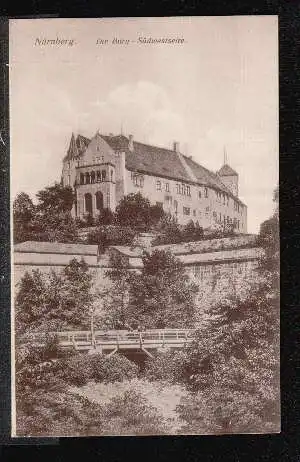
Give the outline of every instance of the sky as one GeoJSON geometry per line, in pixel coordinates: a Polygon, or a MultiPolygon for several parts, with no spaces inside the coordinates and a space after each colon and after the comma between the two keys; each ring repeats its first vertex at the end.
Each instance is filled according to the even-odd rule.
{"type": "Polygon", "coordinates": [[[260,223],[273,213],[273,192],[278,183],[278,63],[277,16],[234,16],[228,17],[121,18],[115,19],[23,19],[10,21],[10,121],[11,143],[11,200],[22,190],[34,198],[37,191],[60,180],[62,161],[68,147],[72,132],[92,138],[98,130],[104,134],[132,134],[137,141],[170,148],[175,140],[180,143],[180,151],[211,170],[216,171],[223,165],[225,147],[228,163],[239,173],[239,196],[248,207],[248,232],[258,233],[260,223]],[[139,43],[139,37],[183,39],[185,43],[139,43]],[[41,45],[43,39],[67,41],[65,45],[41,45]],[[128,44],[112,43],[114,38],[128,40],[128,44]],[[99,44],[100,40],[107,40],[107,44],[99,44]]]}

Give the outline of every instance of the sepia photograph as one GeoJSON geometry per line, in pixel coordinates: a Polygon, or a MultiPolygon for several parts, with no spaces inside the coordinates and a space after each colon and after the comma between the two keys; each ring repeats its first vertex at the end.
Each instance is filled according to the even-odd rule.
{"type": "Polygon", "coordinates": [[[80,19],[10,19],[9,24],[9,75],[11,191],[12,389],[12,437],[48,437],[267,434],[280,433],[280,320],[279,265],[278,16],[235,16],[80,19]]]}

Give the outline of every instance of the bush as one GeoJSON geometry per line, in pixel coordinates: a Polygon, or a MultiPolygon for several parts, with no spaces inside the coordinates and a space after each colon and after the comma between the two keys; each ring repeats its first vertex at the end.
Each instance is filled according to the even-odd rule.
{"type": "Polygon", "coordinates": [[[83,354],[79,354],[70,358],[60,361],[56,363],[57,373],[58,377],[68,383],[72,385],[79,386],[85,385],[89,381],[93,380],[94,376],[93,362],[91,356],[83,354]]]}
{"type": "Polygon", "coordinates": [[[107,247],[114,245],[131,245],[136,234],[135,230],[130,227],[109,225],[105,226],[99,226],[97,229],[90,232],[87,237],[88,244],[99,244],[103,252],[107,247]]]}
{"type": "Polygon", "coordinates": [[[146,379],[150,381],[167,381],[174,384],[176,383],[180,383],[183,381],[185,368],[184,369],[184,365],[186,360],[186,353],[183,351],[169,351],[171,350],[162,353],[158,353],[153,359],[147,359],[146,361],[144,373],[146,379]]]}
{"type": "MultiPolygon", "coordinates": [[[[152,406],[148,403],[146,398],[133,390],[129,390],[124,393],[111,399],[107,405],[103,407],[102,434],[105,435],[152,435],[163,434],[167,432],[167,428],[166,423],[155,407],[152,406]]],[[[98,429],[94,429],[94,433],[98,429]]]]}
{"type": "Polygon", "coordinates": [[[93,377],[95,381],[105,383],[122,381],[128,379],[132,379],[138,376],[138,366],[124,356],[116,354],[110,357],[102,355],[91,355],[93,366],[93,377]]]}
{"type": "Polygon", "coordinates": [[[93,380],[106,383],[120,381],[137,377],[138,373],[138,366],[123,356],[116,354],[111,357],[99,354],[87,355],[83,354],[80,354],[65,360],[60,361],[56,363],[57,373],[58,377],[68,383],[77,386],[81,386],[93,380]]]}

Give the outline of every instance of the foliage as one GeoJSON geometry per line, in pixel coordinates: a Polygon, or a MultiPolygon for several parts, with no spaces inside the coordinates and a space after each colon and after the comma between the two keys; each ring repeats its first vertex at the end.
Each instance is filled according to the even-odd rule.
{"type": "Polygon", "coordinates": [[[36,215],[32,223],[32,233],[29,240],[53,242],[70,243],[78,241],[78,232],[76,223],[69,212],[43,212],[39,211],[36,215]]]}
{"type": "MultiPolygon", "coordinates": [[[[133,390],[129,390],[120,395],[111,399],[107,405],[103,406],[103,419],[104,423],[101,434],[106,435],[150,435],[163,434],[167,432],[167,426],[162,417],[158,412],[156,408],[148,404],[146,398],[133,390]]],[[[92,434],[99,434],[99,429],[93,425],[94,426],[90,426],[90,432],[92,429],[92,434]]]]}
{"type": "Polygon", "coordinates": [[[15,200],[13,209],[14,227],[14,242],[20,242],[28,240],[58,242],[73,242],[78,240],[77,226],[75,221],[71,215],[71,211],[74,201],[75,196],[71,187],[65,187],[56,182],[53,186],[47,187],[36,194],[38,203],[35,207],[28,195],[24,193],[19,194],[15,200]]]}
{"type": "Polygon", "coordinates": [[[116,354],[110,357],[102,355],[92,355],[92,361],[94,369],[94,373],[93,377],[95,381],[100,381],[105,383],[121,381],[128,379],[132,379],[138,376],[138,366],[123,355],[116,354]]]}
{"type": "Polygon", "coordinates": [[[138,231],[149,231],[151,227],[155,225],[164,215],[163,209],[158,205],[151,205],[149,200],[145,198],[139,193],[130,193],[121,200],[116,209],[115,218],[116,222],[123,226],[128,227],[133,226],[138,231]]]}
{"type": "Polygon", "coordinates": [[[83,354],[79,354],[61,361],[56,364],[57,368],[56,371],[58,377],[67,383],[78,386],[83,385],[90,381],[109,383],[135,378],[138,373],[138,366],[129,360],[124,356],[117,354],[110,357],[96,353],[89,355],[83,354]]]}
{"type": "Polygon", "coordinates": [[[103,208],[99,213],[99,214],[96,220],[96,225],[101,226],[106,225],[110,225],[114,224],[115,219],[115,215],[114,214],[111,210],[107,208],[103,208]]]}
{"type": "Polygon", "coordinates": [[[37,193],[36,196],[39,202],[37,208],[44,214],[49,213],[54,214],[52,213],[70,212],[74,203],[75,197],[73,190],[70,186],[64,186],[58,182],[53,185],[45,188],[37,193]]]}
{"type": "Polygon", "coordinates": [[[186,353],[187,352],[183,350],[179,351],[174,351],[167,350],[167,351],[158,353],[152,358],[148,358],[145,365],[144,374],[145,378],[151,381],[165,381],[173,384],[180,383],[184,382],[184,367],[187,361],[186,353]]]}
{"type": "Polygon", "coordinates": [[[161,245],[174,244],[182,242],[189,242],[198,241],[203,239],[203,229],[204,228],[200,227],[198,220],[195,224],[192,219],[184,226],[180,226],[177,222],[176,218],[166,214],[160,221],[156,228],[159,233],[155,240],[154,239],[153,245],[161,245]]]}
{"type": "Polygon", "coordinates": [[[108,225],[106,226],[100,226],[95,230],[91,231],[88,235],[87,240],[89,244],[98,244],[102,252],[108,247],[114,245],[131,245],[136,233],[134,229],[128,226],[108,225]]]}
{"type": "Polygon", "coordinates": [[[274,249],[278,226],[272,221],[262,228],[261,240],[266,243],[266,251],[257,274],[257,279],[246,299],[242,300],[237,297],[226,300],[212,309],[210,320],[199,328],[194,341],[187,350],[187,360],[184,366],[184,381],[192,392],[190,399],[178,408],[182,418],[187,422],[184,431],[191,432],[218,433],[253,432],[278,432],[280,419],[279,414],[279,299],[277,275],[270,264],[274,259],[274,249]]]}
{"type": "Polygon", "coordinates": [[[35,207],[32,201],[29,196],[25,193],[19,193],[13,203],[13,220],[14,242],[16,243],[25,241],[29,239],[31,235],[32,227],[32,221],[35,215],[35,207]]]}
{"type": "Polygon", "coordinates": [[[34,270],[30,273],[26,272],[20,282],[15,302],[16,316],[16,330],[21,333],[26,331],[37,330],[49,331],[68,328],[86,328],[89,324],[89,319],[87,312],[93,301],[92,288],[92,276],[89,272],[88,266],[84,260],[79,261],[72,259],[69,264],[61,271],[56,273],[52,270],[49,275],[43,274],[38,270],[34,270]]]}
{"type": "Polygon", "coordinates": [[[180,261],[169,252],[156,250],[151,253],[143,252],[143,267],[139,273],[123,270],[108,273],[114,283],[113,298],[112,302],[107,309],[109,319],[116,319],[125,326],[125,324],[135,328],[140,325],[145,328],[186,327],[193,325],[195,312],[195,296],[198,290],[197,286],[190,281],[180,261]],[[115,297],[122,298],[122,304],[115,304],[115,297]]]}

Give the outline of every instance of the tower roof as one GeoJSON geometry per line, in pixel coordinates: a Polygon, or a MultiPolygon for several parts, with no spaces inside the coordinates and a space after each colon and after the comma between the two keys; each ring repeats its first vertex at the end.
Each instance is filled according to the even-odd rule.
{"type": "Polygon", "coordinates": [[[231,168],[228,164],[224,164],[218,172],[219,176],[238,176],[237,172],[231,168]]]}

